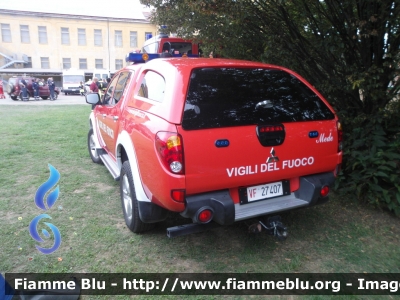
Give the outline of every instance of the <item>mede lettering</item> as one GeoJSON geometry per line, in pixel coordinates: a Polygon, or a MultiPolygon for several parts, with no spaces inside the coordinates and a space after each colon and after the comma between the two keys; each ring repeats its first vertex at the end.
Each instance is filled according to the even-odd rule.
{"type": "Polygon", "coordinates": [[[332,133],[330,132],[329,136],[325,137],[325,135],[323,132],[320,136],[319,139],[316,140],[316,143],[321,143],[332,142],[333,140],[332,133]]]}

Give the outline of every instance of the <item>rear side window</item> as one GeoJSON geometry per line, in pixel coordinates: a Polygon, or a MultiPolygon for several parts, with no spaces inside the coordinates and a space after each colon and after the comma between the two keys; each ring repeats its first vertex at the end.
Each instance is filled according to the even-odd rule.
{"type": "Polygon", "coordinates": [[[163,77],[157,73],[150,71],[148,71],[143,78],[138,93],[139,96],[153,100],[159,102],[163,102],[164,98],[165,87],[166,87],[165,81],[163,77]]]}
{"type": "Polygon", "coordinates": [[[276,123],[334,119],[334,115],[321,99],[310,89],[298,79],[290,74],[280,70],[241,68],[204,68],[193,70],[191,77],[186,100],[182,124],[183,128],[187,130],[227,127],[231,126],[256,125],[276,123]]]}

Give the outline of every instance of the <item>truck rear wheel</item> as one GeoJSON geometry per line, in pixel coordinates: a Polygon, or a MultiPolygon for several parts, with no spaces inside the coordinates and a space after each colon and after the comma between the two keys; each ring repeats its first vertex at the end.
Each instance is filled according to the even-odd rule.
{"type": "Polygon", "coordinates": [[[136,198],[135,187],[134,188],[133,178],[129,161],[125,161],[122,166],[120,177],[120,194],[123,212],[125,220],[126,225],[132,232],[136,233],[140,233],[149,230],[153,228],[155,224],[151,224],[142,222],[139,216],[139,212],[138,201],[136,198]]]}

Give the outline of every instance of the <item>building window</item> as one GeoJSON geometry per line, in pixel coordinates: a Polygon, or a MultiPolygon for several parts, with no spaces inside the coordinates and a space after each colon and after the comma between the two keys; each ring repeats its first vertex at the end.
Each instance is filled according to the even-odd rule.
{"type": "Polygon", "coordinates": [[[62,26],[61,31],[61,43],[67,45],[71,44],[70,43],[69,30],[69,28],[63,28],[62,26]]]}
{"type": "Polygon", "coordinates": [[[43,57],[39,58],[41,59],[41,68],[44,69],[49,69],[50,67],[49,61],[49,57],[43,57]]]}
{"type": "Polygon", "coordinates": [[[130,31],[130,47],[134,48],[137,47],[137,32],[135,31],[130,31]]]}
{"type": "Polygon", "coordinates": [[[32,68],[32,57],[27,57],[27,63],[25,64],[25,68],[32,68]]]}
{"type": "Polygon", "coordinates": [[[30,43],[29,26],[27,25],[20,25],[20,29],[21,41],[23,43],[30,43]]]}
{"type": "Polygon", "coordinates": [[[87,69],[87,59],[85,58],[80,58],[79,61],[79,68],[82,69],[87,69]]]}
{"type": "Polygon", "coordinates": [[[65,58],[61,59],[63,60],[63,69],[70,69],[71,67],[71,58],[65,58]]]}
{"type": "Polygon", "coordinates": [[[95,68],[98,69],[102,69],[103,67],[103,59],[95,59],[95,68]]]}
{"type": "Polygon", "coordinates": [[[145,32],[145,40],[147,40],[151,38],[152,38],[152,33],[150,32],[145,32]]]}
{"type": "Polygon", "coordinates": [[[102,46],[102,30],[98,29],[94,29],[94,45],[97,46],[102,46]]]}
{"type": "Polygon", "coordinates": [[[123,65],[123,60],[121,59],[116,59],[115,62],[115,69],[117,70],[122,69],[123,65]]]}
{"type": "Polygon", "coordinates": [[[78,45],[84,46],[85,44],[86,46],[86,31],[87,30],[78,28],[78,45]]]}
{"type": "Polygon", "coordinates": [[[122,47],[123,42],[122,41],[122,31],[118,30],[115,30],[115,46],[118,47],[122,47]]]}
{"type": "Polygon", "coordinates": [[[46,26],[38,26],[38,30],[39,42],[41,44],[46,44],[48,43],[47,38],[47,30],[46,26]]]}
{"type": "Polygon", "coordinates": [[[10,25],[8,24],[1,24],[1,28],[2,40],[4,42],[12,42],[11,35],[10,25]]]}

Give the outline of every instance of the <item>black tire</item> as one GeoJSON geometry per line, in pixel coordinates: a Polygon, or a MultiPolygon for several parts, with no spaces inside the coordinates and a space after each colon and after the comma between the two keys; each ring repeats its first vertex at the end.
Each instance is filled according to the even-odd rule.
{"type": "MultiPolygon", "coordinates": [[[[23,94],[24,93],[20,92],[19,97],[22,102],[23,100],[23,94]]],[[[28,102],[30,98],[30,94],[28,91],[27,94],[28,100],[27,98],[28,102]]]]}
{"type": "Polygon", "coordinates": [[[44,100],[47,100],[49,98],[46,96],[42,96],[40,97],[44,100]]]}
{"type": "Polygon", "coordinates": [[[11,83],[9,83],[7,87],[7,91],[10,95],[14,90],[14,85],[11,83]]]}
{"type": "Polygon", "coordinates": [[[142,222],[139,216],[139,212],[138,203],[136,196],[132,173],[129,161],[125,161],[122,166],[120,177],[120,193],[122,208],[125,220],[126,225],[131,231],[135,233],[139,233],[150,230],[156,225],[153,223],[146,223],[142,222]]]}
{"type": "Polygon", "coordinates": [[[99,156],[96,151],[94,147],[95,147],[94,136],[94,132],[92,128],[91,128],[88,133],[88,150],[91,158],[94,163],[96,163],[101,164],[102,162],[101,158],[99,156]]]}
{"type": "Polygon", "coordinates": [[[17,101],[18,101],[18,97],[16,96],[10,96],[12,100],[17,101]]]}

